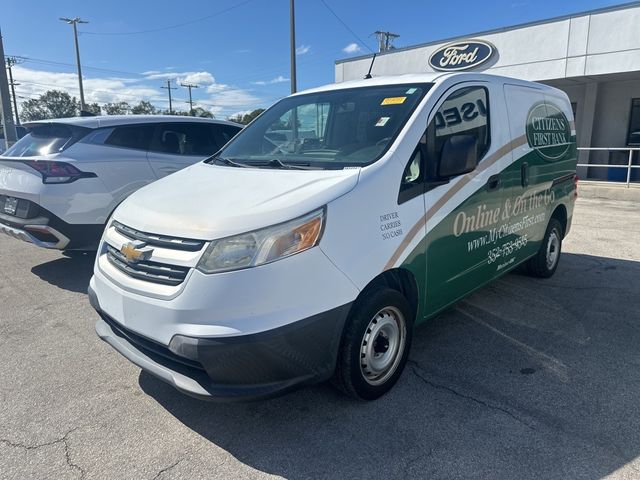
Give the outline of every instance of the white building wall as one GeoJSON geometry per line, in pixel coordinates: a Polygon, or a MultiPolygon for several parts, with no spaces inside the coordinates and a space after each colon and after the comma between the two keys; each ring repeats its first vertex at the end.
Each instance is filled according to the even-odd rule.
{"type": "MultiPolygon", "coordinates": [[[[475,38],[491,42],[497,49],[497,55],[487,63],[474,70],[537,81],[635,71],[640,71],[640,5],[610,11],[600,12],[496,31],[383,53],[377,57],[372,71],[373,75],[387,75],[407,73],[434,72],[428,63],[429,56],[436,50],[453,41],[475,38]]],[[[335,67],[335,78],[337,82],[362,78],[367,73],[371,60],[371,56],[338,62],[335,67]]]]}

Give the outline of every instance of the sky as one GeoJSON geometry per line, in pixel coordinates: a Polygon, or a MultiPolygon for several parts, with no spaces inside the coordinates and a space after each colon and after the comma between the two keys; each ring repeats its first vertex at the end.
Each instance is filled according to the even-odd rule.
{"type": "MultiPolygon", "coordinates": [[[[124,101],[134,104],[146,99],[162,109],[168,108],[166,81],[171,80],[174,109],[187,110],[188,91],[180,83],[198,84],[192,91],[195,105],[211,111],[219,118],[266,107],[290,93],[289,0],[191,0],[185,3],[162,0],[97,1],[61,0],[2,0],[0,7],[0,24],[6,56],[21,56],[22,63],[12,69],[19,103],[55,87],[77,97],[79,92],[76,71],[72,27],[60,21],[58,17],[79,17],[90,22],[78,26],[86,103],[124,101]]],[[[593,0],[501,0],[486,2],[459,0],[452,2],[429,0],[295,0],[298,91],[334,81],[334,60],[372,53],[377,49],[372,32],[380,29],[400,34],[394,46],[402,47],[624,3],[619,1],[593,0]]]]}

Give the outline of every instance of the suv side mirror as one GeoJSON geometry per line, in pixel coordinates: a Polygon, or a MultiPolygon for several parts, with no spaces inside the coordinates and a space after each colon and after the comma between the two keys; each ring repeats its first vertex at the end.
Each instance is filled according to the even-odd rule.
{"type": "Polygon", "coordinates": [[[478,162],[477,147],[477,140],[474,135],[454,135],[448,138],[443,145],[442,149],[438,174],[439,178],[448,178],[467,173],[473,171],[476,167],[478,162]]]}

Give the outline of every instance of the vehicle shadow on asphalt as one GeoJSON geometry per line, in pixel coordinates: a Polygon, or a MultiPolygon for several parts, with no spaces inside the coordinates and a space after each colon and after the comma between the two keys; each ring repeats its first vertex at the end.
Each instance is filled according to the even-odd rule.
{"type": "Polygon", "coordinates": [[[93,271],[93,267],[95,259],[95,253],[87,253],[71,257],[62,257],[48,262],[33,266],[30,271],[42,280],[61,289],[81,293],[86,293],[93,271]]]}
{"type": "Polygon", "coordinates": [[[400,381],[389,394],[374,402],[357,402],[344,397],[325,384],[303,389],[273,400],[240,404],[214,404],[191,399],[144,372],[139,375],[140,388],[182,423],[253,469],[290,478],[589,478],[603,478],[640,456],[640,419],[636,400],[640,395],[640,359],[637,348],[640,337],[638,279],[640,275],[640,262],[565,253],[555,276],[545,281],[518,274],[505,276],[463,300],[416,331],[410,360],[400,381]]]}

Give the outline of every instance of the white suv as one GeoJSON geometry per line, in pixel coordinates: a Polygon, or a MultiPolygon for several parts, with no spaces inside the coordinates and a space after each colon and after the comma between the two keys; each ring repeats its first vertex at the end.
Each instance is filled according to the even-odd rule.
{"type": "Polygon", "coordinates": [[[133,192],[143,186],[212,155],[241,130],[241,126],[231,122],[190,117],[166,116],[103,116],[40,121],[27,124],[29,133],[0,156],[0,231],[12,236],[43,247],[70,251],[95,249],[107,220],[117,205],[133,192]]]}

